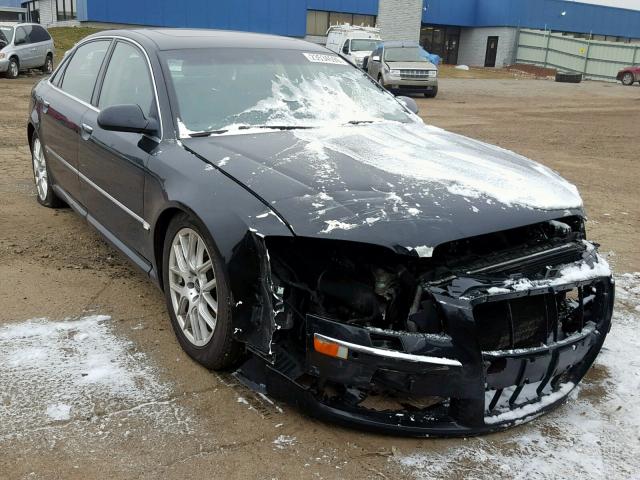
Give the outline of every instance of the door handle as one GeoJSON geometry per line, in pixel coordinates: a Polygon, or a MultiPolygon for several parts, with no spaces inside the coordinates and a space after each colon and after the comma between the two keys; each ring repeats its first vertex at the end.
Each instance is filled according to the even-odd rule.
{"type": "Polygon", "coordinates": [[[83,131],[90,135],[93,133],[93,127],[85,123],[82,123],[82,127],[83,131]]]}

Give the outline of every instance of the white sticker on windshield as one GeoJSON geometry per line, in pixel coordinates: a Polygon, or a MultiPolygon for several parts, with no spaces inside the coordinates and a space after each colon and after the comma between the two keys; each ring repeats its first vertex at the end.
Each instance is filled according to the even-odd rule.
{"type": "Polygon", "coordinates": [[[315,53],[302,53],[310,62],[317,63],[333,64],[342,65],[347,65],[346,61],[340,57],[336,55],[315,53]]]}

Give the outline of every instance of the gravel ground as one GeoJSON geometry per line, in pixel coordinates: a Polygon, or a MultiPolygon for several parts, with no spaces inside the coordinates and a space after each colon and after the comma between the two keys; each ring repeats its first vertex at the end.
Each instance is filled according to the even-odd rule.
{"type": "MultiPolygon", "coordinates": [[[[361,433],[313,421],[287,406],[274,404],[237,384],[229,375],[207,372],[182,353],[171,330],[162,295],[70,210],[48,210],[37,205],[25,135],[29,91],[38,78],[24,76],[14,81],[0,79],[0,400],[0,478],[365,478],[489,478],[499,472],[502,477],[555,478],[580,472],[585,479],[607,473],[610,478],[628,478],[639,472],[638,403],[638,344],[632,338],[638,322],[639,275],[618,276],[622,291],[615,336],[578,394],[565,406],[546,417],[504,433],[471,440],[411,440],[361,433]],[[626,359],[623,371],[615,361],[617,354],[626,359]]],[[[443,79],[436,100],[418,99],[424,119],[430,123],[517,151],[550,166],[579,186],[588,211],[590,237],[599,241],[617,273],[640,271],[640,207],[637,131],[640,120],[640,88],[591,82],[574,85],[538,80],[492,79],[443,79]]]]}

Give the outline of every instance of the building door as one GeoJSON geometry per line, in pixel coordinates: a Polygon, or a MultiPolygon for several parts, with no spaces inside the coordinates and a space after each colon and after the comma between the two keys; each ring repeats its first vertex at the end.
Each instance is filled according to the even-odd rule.
{"type": "Polygon", "coordinates": [[[449,64],[457,64],[458,60],[459,34],[455,33],[456,34],[447,34],[445,45],[444,57],[443,59],[444,63],[449,64]]]}
{"type": "Polygon", "coordinates": [[[485,61],[485,67],[495,67],[496,63],[497,51],[499,36],[490,36],[487,40],[486,52],[485,61]]]}

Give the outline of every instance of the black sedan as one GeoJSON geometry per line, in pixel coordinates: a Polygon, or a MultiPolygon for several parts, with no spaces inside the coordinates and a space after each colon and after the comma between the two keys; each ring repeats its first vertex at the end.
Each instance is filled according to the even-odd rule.
{"type": "Polygon", "coordinates": [[[294,39],[233,32],[153,29],[103,32],[86,38],[72,49],[51,77],[40,82],[32,92],[28,129],[38,201],[47,207],[69,205],[164,290],[173,328],[182,347],[195,360],[212,369],[237,368],[237,375],[254,388],[293,403],[319,417],[371,429],[408,435],[467,435],[495,430],[531,419],[563,401],[592,364],[609,330],[614,292],[609,266],[585,236],[583,205],[576,188],[554,172],[519,155],[424,124],[410,99],[392,97],[367,75],[323,47],[294,39]]]}

